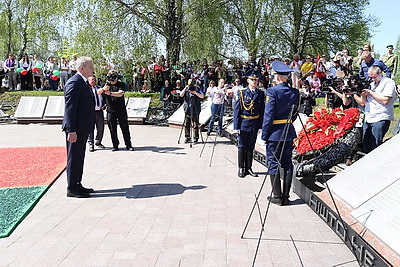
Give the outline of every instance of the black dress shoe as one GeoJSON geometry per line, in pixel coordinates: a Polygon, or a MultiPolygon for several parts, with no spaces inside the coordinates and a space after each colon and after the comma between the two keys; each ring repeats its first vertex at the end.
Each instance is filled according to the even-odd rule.
{"type": "Polygon", "coordinates": [[[93,146],[90,146],[89,148],[89,152],[94,152],[95,150],[93,146]]]}
{"type": "Polygon", "coordinates": [[[78,188],[79,192],[88,193],[94,193],[95,191],[95,190],[91,188],[87,188],[83,187],[80,183],[78,188]]]}
{"type": "Polygon", "coordinates": [[[133,147],[127,147],[126,149],[129,151],[135,151],[133,147]]]}
{"type": "Polygon", "coordinates": [[[74,192],[71,191],[67,192],[67,197],[83,198],[89,198],[90,196],[90,194],[79,191],[80,192],[74,192]]]}
{"type": "Polygon", "coordinates": [[[98,147],[104,149],[105,147],[103,144],[99,143],[95,145],[98,147]]]}
{"type": "Polygon", "coordinates": [[[118,151],[120,149],[118,147],[114,147],[110,150],[113,151],[118,151]]]}
{"type": "Polygon", "coordinates": [[[238,174],[239,178],[245,178],[246,175],[245,168],[239,168],[238,174]]]}
{"type": "Polygon", "coordinates": [[[282,205],[282,199],[281,197],[271,196],[273,197],[268,196],[267,199],[268,200],[272,203],[274,204],[281,205],[282,205]]]}

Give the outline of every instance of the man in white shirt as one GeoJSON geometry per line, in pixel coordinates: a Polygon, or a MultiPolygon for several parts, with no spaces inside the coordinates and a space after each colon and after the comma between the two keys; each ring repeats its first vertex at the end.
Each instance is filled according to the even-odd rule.
{"type": "Polygon", "coordinates": [[[91,88],[92,93],[95,101],[95,124],[97,131],[96,138],[94,138],[94,130],[90,133],[88,137],[89,149],[90,153],[95,151],[94,146],[95,145],[100,148],[105,148],[101,143],[103,138],[104,132],[104,115],[103,111],[105,108],[105,102],[102,95],[98,93],[99,87],[98,89],[96,77],[94,75],[88,78],[88,82],[91,88]]]}
{"type": "Polygon", "coordinates": [[[391,78],[383,77],[382,70],[377,66],[371,66],[368,71],[368,75],[372,80],[370,89],[364,89],[360,95],[362,96],[354,95],[355,100],[362,106],[365,106],[365,116],[363,128],[363,144],[364,152],[368,153],[383,143],[383,139],[390,126],[390,121],[394,120],[394,103],[396,96],[395,83],[391,78]]]}

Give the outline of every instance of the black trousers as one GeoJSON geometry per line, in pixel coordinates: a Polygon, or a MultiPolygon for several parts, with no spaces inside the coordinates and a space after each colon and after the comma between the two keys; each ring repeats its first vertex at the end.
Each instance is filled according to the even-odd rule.
{"type": "MultiPolygon", "coordinates": [[[[78,189],[78,185],[81,183],[82,179],[84,162],[86,147],[86,143],[88,136],[88,134],[77,133],[77,140],[74,144],[67,141],[66,140],[67,156],[67,164],[66,169],[67,177],[68,191],[73,191],[78,189]]],[[[66,134],[67,139],[68,134],[66,134]]]]}
{"type": "Polygon", "coordinates": [[[117,123],[119,123],[123,136],[126,147],[130,147],[132,146],[131,141],[129,127],[128,123],[127,114],[126,112],[108,112],[107,114],[108,126],[110,131],[113,147],[118,147],[119,143],[117,131],[117,123]]]}
{"type": "Polygon", "coordinates": [[[97,132],[95,140],[94,137],[94,131],[90,133],[88,137],[88,141],[89,145],[93,146],[95,144],[100,144],[102,141],[104,133],[104,115],[103,110],[102,110],[97,111],[96,109],[95,114],[95,125],[97,132]]]}
{"type": "Polygon", "coordinates": [[[193,130],[193,134],[194,140],[198,140],[199,138],[199,114],[194,114],[186,113],[185,116],[185,138],[190,138],[190,129],[192,126],[193,130]]]}
{"type": "Polygon", "coordinates": [[[34,79],[35,87],[37,90],[41,89],[42,84],[41,79],[43,79],[39,76],[35,76],[33,77],[34,79]]]}

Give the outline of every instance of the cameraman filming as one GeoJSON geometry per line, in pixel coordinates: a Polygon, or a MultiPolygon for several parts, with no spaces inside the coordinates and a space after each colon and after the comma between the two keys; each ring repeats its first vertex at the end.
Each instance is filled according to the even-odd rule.
{"type": "Polygon", "coordinates": [[[191,79],[189,79],[188,84],[181,93],[180,96],[184,98],[185,122],[185,143],[188,143],[192,141],[190,135],[190,128],[193,124],[193,136],[194,134],[193,144],[197,144],[199,137],[199,115],[201,111],[201,101],[204,97],[203,93],[202,93],[201,89],[195,86],[195,82],[191,79]]]}
{"type": "Polygon", "coordinates": [[[124,95],[126,87],[124,83],[118,80],[118,72],[115,70],[110,70],[107,75],[107,81],[104,87],[98,90],[98,94],[104,94],[106,101],[107,119],[113,145],[112,151],[117,151],[119,143],[117,131],[117,121],[119,123],[127,150],[134,151],[134,148],[132,147],[127,114],[124,95]]]}
{"type": "Polygon", "coordinates": [[[365,107],[365,116],[363,128],[363,144],[364,152],[368,153],[380,145],[383,141],[384,136],[388,130],[390,125],[390,121],[394,120],[394,103],[396,96],[395,82],[391,79],[387,77],[383,77],[381,68],[378,66],[371,66],[368,71],[368,75],[372,80],[370,89],[363,89],[360,95],[355,94],[354,98],[360,105],[365,107]]]}

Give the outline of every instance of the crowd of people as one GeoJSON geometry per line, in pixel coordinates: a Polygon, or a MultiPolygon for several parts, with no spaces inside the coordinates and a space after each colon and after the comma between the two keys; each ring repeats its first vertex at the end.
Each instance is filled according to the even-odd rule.
{"type": "MultiPolygon", "coordinates": [[[[258,131],[262,129],[262,138],[267,144],[267,158],[272,187],[274,191],[270,201],[287,205],[293,167],[291,160],[294,139],[296,135],[292,123],[300,112],[311,116],[316,96],[325,95],[328,107],[332,108],[339,107],[344,109],[358,106],[365,116],[363,127],[363,152],[368,153],[381,144],[392,120],[394,120],[394,102],[396,98],[396,86],[391,78],[397,67],[397,58],[393,53],[393,46],[388,45],[388,54],[384,56],[385,62],[375,58],[368,43],[360,48],[356,57],[349,56],[349,51],[345,49],[328,59],[326,55],[314,57],[306,56],[303,62],[298,55],[294,55],[293,60],[281,60],[277,57],[270,59],[260,58],[257,63],[251,56],[242,64],[238,59],[233,65],[229,60],[226,67],[222,60],[214,61],[209,66],[204,59],[201,65],[184,63],[179,72],[176,67],[168,68],[168,61],[155,63],[140,71],[141,79],[134,75],[134,83],[142,81],[141,92],[148,92],[152,88],[160,92],[160,97],[166,109],[171,102],[183,103],[185,114],[184,124],[185,130],[185,143],[197,143],[199,138],[199,115],[201,111],[201,103],[205,97],[210,101],[211,117],[208,127],[208,136],[213,131],[215,118],[218,118],[217,135],[221,135],[225,106],[230,105],[234,110],[234,129],[238,134],[238,176],[243,178],[247,175],[258,176],[252,169],[253,153],[258,131]],[[151,86],[145,75],[153,71],[164,77],[159,88],[151,86]],[[288,123],[290,130],[282,144],[282,132],[288,123]],[[283,180],[283,192],[280,188],[279,178],[283,180]],[[279,165],[285,170],[279,174],[279,165]]],[[[119,151],[119,141],[117,135],[117,124],[121,128],[127,150],[133,151],[127,119],[124,94],[128,89],[127,84],[121,81],[121,76],[115,67],[100,67],[108,70],[104,85],[99,88],[94,71],[94,65],[92,59],[83,57],[78,60],[80,71],[66,82],[65,94],[66,110],[63,127],[67,134],[67,141],[73,142],[76,138],[74,129],[75,125],[70,126],[68,119],[69,106],[76,105],[68,102],[77,96],[72,93],[84,84],[90,88],[94,114],[90,119],[98,130],[96,138],[93,131],[85,132],[85,142],[89,139],[90,151],[94,151],[94,146],[105,147],[101,144],[104,129],[103,110],[107,110],[107,120],[113,145],[112,151],[119,151]],[[76,87],[74,82],[83,84],[76,87]]],[[[90,192],[84,192],[79,183],[71,186],[70,196],[88,197],[90,192]]],[[[24,70],[33,64],[38,71],[39,58],[35,57],[36,63],[29,64],[28,57],[24,56],[20,61],[20,65],[24,70]]],[[[9,73],[13,64],[13,54],[3,63],[9,73]]],[[[44,74],[52,65],[45,63],[42,69],[44,74]]],[[[63,60],[63,64],[70,66],[71,62],[63,60]]],[[[79,151],[83,150],[83,144],[79,144],[79,151]]],[[[24,83],[29,83],[25,78],[24,83]]]]}
{"type": "Polygon", "coordinates": [[[2,88],[13,90],[46,90],[59,91],[63,90],[68,79],[76,73],[75,63],[77,58],[74,54],[71,59],[61,58],[60,61],[55,57],[49,57],[46,62],[43,62],[39,56],[35,54],[32,59],[27,53],[22,55],[19,60],[14,56],[16,55],[10,53],[4,61],[0,60],[0,83],[2,88]]]}

